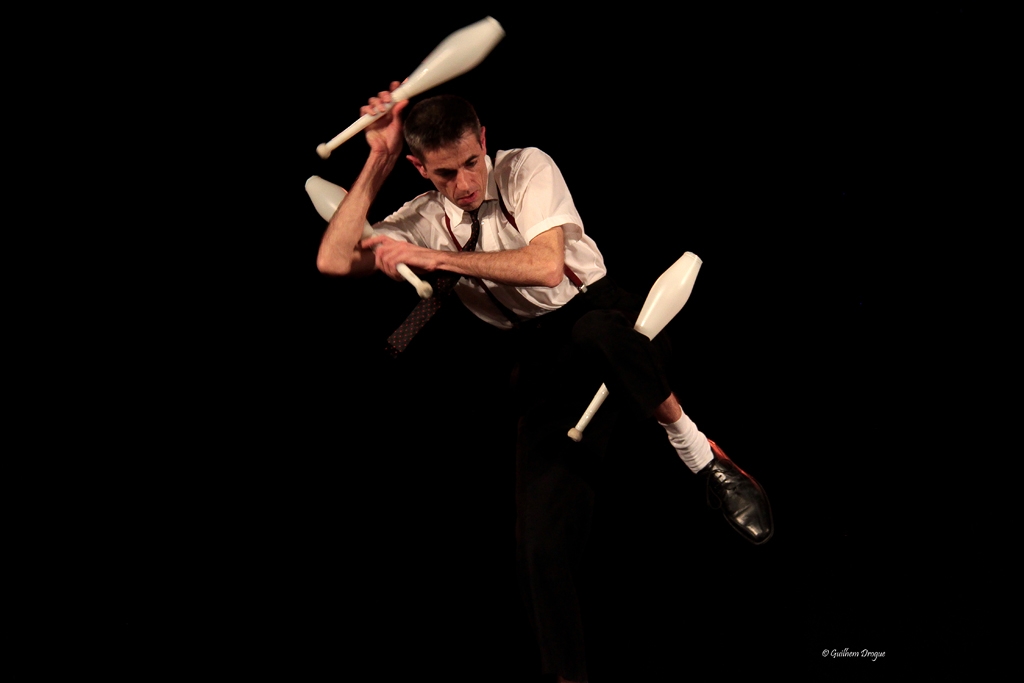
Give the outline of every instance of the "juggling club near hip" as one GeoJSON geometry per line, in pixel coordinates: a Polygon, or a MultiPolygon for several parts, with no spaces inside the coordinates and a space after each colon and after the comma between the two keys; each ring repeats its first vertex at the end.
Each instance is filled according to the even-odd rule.
{"type": "MultiPolygon", "coordinates": [[[[347,195],[347,191],[338,186],[315,175],[306,180],[305,188],[320,216],[329,222],[339,206],[347,195]]],[[[404,264],[399,264],[397,270],[408,282],[414,286],[419,296],[424,299],[431,297],[433,293],[431,285],[421,280],[404,264]]],[[[371,237],[374,233],[369,222],[364,222],[362,240],[371,237]]]]}
{"type": "MultiPolygon", "coordinates": [[[[423,60],[419,66],[392,94],[392,102],[385,105],[388,110],[395,103],[415,96],[465,73],[476,67],[489,54],[505,35],[505,31],[497,20],[489,16],[477,22],[454,32],[447,37],[423,60]]],[[[324,159],[328,158],[332,151],[363,129],[382,114],[365,114],[328,142],[317,146],[317,154],[324,159]]]]}
{"type": "MultiPolygon", "coordinates": [[[[650,290],[633,329],[652,339],[674,318],[686,303],[692,291],[693,285],[702,263],[701,259],[691,252],[686,252],[658,278],[650,290]]],[[[583,432],[607,397],[609,392],[605,384],[602,384],[575,427],[568,431],[568,437],[577,442],[581,441],[583,432]]]]}

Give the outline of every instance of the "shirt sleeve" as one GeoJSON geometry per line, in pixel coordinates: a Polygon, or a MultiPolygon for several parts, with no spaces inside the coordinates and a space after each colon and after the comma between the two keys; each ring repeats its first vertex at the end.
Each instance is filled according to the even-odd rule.
{"type": "Polygon", "coordinates": [[[508,176],[509,199],[511,212],[515,217],[521,233],[527,243],[540,234],[556,226],[562,226],[567,243],[579,239],[583,236],[583,225],[563,176],[551,157],[537,148],[525,148],[504,171],[508,176]]]}

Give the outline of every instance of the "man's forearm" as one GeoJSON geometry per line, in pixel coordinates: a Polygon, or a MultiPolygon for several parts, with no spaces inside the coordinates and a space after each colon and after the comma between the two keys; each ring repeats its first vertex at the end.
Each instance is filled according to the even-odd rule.
{"type": "Polygon", "coordinates": [[[563,278],[564,256],[564,242],[561,228],[554,228],[539,236],[524,248],[497,252],[439,252],[437,268],[465,275],[483,278],[497,282],[519,286],[534,286],[553,287],[558,285],[563,278]]]}
{"type": "Polygon", "coordinates": [[[372,271],[374,266],[373,254],[360,249],[359,242],[363,237],[363,230],[370,207],[381,187],[393,168],[397,158],[390,155],[371,153],[359,176],[331,219],[323,236],[317,258],[317,266],[320,271],[328,274],[343,275],[372,271]]]}

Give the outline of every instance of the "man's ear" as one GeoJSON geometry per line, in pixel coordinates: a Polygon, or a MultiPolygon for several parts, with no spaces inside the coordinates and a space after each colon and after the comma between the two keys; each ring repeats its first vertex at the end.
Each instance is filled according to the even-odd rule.
{"type": "Polygon", "coordinates": [[[486,155],[486,128],[483,126],[481,126],[480,143],[482,150],[483,154],[486,155]]]}
{"type": "Polygon", "coordinates": [[[428,178],[427,171],[425,167],[419,159],[414,155],[410,154],[405,157],[408,159],[424,178],[428,178]]]}

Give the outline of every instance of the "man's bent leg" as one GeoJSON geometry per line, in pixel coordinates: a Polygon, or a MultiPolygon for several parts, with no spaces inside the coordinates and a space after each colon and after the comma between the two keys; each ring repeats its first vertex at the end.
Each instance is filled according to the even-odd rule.
{"type": "Polygon", "coordinates": [[[591,362],[601,367],[610,391],[621,392],[642,415],[654,415],[666,431],[670,442],[689,469],[705,478],[709,505],[720,509],[729,524],[750,542],[759,545],[769,540],[774,531],[770,505],[763,487],[728,458],[724,452],[702,434],[681,408],[673,392],[669,389],[662,356],[665,352],[656,343],[630,327],[630,318],[618,310],[595,310],[581,317],[573,331],[573,340],[584,349],[591,362]]]}

